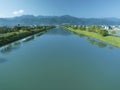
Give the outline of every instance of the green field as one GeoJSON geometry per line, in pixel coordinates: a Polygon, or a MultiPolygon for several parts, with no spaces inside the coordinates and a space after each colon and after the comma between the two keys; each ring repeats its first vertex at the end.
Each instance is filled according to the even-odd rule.
{"type": "Polygon", "coordinates": [[[71,27],[67,28],[65,28],[73,32],[75,32],[79,34],[81,34],[95,38],[105,42],[114,46],[119,47],[120,47],[120,37],[110,36],[108,36],[104,37],[99,34],[92,32],[84,31],[76,29],[70,28],[71,27]]]}

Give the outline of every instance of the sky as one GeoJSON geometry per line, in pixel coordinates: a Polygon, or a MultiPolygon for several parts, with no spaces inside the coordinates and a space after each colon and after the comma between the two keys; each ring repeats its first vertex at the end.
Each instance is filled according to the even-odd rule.
{"type": "Polygon", "coordinates": [[[113,17],[120,18],[120,0],[0,0],[0,17],[12,17],[24,15],[33,15],[37,16],[37,15],[54,16],[69,15],[77,17],[90,18],[96,18],[113,17]]]}

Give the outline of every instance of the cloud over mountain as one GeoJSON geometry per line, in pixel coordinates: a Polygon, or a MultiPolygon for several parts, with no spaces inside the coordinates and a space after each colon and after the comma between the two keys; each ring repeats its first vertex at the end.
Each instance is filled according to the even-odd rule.
{"type": "Polygon", "coordinates": [[[22,15],[24,12],[25,11],[21,9],[17,11],[14,11],[13,14],[15,15],[22,15]]]}

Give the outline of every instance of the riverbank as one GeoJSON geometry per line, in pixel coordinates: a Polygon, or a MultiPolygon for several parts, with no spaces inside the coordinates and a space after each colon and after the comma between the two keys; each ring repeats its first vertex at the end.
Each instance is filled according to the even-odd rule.
{"type": "Polygon", "coordinates": [[[95,38],[105,42],[114,46],[119,47],[120,47],[120,37],[108,36],[104,37],[98,34],[93,32],[83,31],[78,29],[74,29],[70,27],[68,28],[66,28],[66,29],[76,33],[81,34],[95,38]]]}
{"type": "Polygon", "coordinates": [[[7,29],[4,27],[3,29],[5,28],[7,30],[6,32],[3,32],[4,30],[1,30],[0,37],[0,47],[13,42],[24,38],[38,33],[48,30],[54,28],[54,26],[39,26],[35,27],[25,26],[18,26],[20,27],[17,26],[16,28],[16,26],[12,28],[7,28],[7,29]]]}

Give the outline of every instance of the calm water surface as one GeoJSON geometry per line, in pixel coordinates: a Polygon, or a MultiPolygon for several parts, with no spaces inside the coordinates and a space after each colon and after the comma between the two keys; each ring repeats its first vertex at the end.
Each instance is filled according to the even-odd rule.
{"type": "Polygon", "coordinates": [[[41,35],[36,35],[32,38],[25,42],[19,41],[6,46],[1,48],[0,57],[0,90],[120,90],[120,49],[116,47],[109,45],[105,43],[83,35],[77,35],[60,28],[56,28],[56,29],[49,30],[49,31],[41,35]]]}

